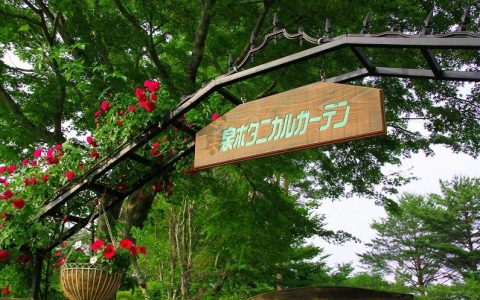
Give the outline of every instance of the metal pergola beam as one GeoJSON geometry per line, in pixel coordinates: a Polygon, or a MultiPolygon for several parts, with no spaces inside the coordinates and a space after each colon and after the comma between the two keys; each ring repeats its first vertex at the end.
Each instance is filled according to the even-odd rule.
{"type": "Polygon", "coordinates": [[[344,82],[368,76],[392,76],[410,78],[425,78],[449,80],[480,81],[480,72],[448,71],[442,71],[440,77],[431,70],[405,69],[381,67],[374,67],[370,60],[360,47],[386,48],[449,49],[480,49],[480,35],[472,33],[465,33],[461,32],[438,36],[421,35],[417,36],[409,36],[401,34],[386,33],[381,35],[343,35],[332,39],[328,42],[263,64],[243,71],[235,71],[219,76],[197,91],[194,95],[183,101],[165,117],[163,121],[150,127],[137,139],[123,144],[111,155],[102,160],[85,175],[84,179],[43,207],[39,215],[40,219],[53,211],[84,189],[90,181],[95,180],[139,148],[164,129],[169,126],[192,108],[197,105],[204,99],[216,91],[223,95],[228,95],[226,86],[309,59],[334,51],[348,47],[362,58],[361,62],[368,67],[331,78],[329,82],[344,82]]]}
{"type": "Polygon", "coordinates": [[[441,77],[443,71],[441,67],[436,59],[433,54],[431,50],[427,49],[421,49],[421,52],[426,61],[434,75],[436,76],[434,77],[441,77]]]}

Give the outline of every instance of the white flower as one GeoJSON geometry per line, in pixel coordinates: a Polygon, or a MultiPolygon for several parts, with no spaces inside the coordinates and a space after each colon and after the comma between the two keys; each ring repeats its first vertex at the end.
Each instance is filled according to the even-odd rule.
{"type": "Polygon", "coordinates": [[[73,246],[73,248],[78,250],[79,249],[82,247],[82,242],[81,241],[77,241],[73,246]]]}
{"type": "Polygon", "coordinates": [[[92,265],[96,263],[98,258],[96,257],[98,256],[92,256],[90,259],[90,264],[92,264],[92,265]]]}
{"type": "Polygon", "coordinates": [[[87,255],[91,254],[90,253],[90,246],[86,244],[87,245],[83,245],[81,248],[83,252],[87,255]]]}

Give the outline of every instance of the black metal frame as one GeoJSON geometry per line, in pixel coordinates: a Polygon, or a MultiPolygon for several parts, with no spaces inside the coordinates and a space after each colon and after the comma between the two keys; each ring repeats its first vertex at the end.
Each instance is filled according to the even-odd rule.
{"type": "MultiPolygon", "coordinates": [[[[369,14],[365,19],[360,34],[349,34],[336,37],[330,37],[331,25],[328,19],[326,23],[325,34],[322,38],[312,38],[302,31],[290,35],[285,29],[277,30],[278,18],[274,17],[274,31],[266,35],[259,46],[255,47],[255,37],[251,36],[251,48],[245,57],[236,67],[229,58],[229,72],[214,79],[193,94],[184,98],[161,122],[152,125],[139,135],[135,140],[124,143],[111,154],[102,160],[74,183],[59,191],[54,198],[43,206],[36,219],[41,219],[47,216],[54,216],[59,209],[82,191],[87,190],[97,191],[102,190],[116,199],[106,209],[110,209],[154,178],[167,175],[170,169],[179,159],[192,152],[194,148],[193,142],[163,163],[154,162],[135,153],[140,148],[164,130],[174,126],[192,135],[197,131],[184,125],[180,120],[181,116],[216,92],[236,105],[242,104],[240,98],[232,94],[226,87],[241,81],[328,53],[345,49],[350,49],[363,67],[325,80],[340,83],[359,79],[369,76],[385,76],[409,78],[420,78],[440,80],[469,81],[480,82],[480,72],[443,70],[431,50],[438,49],[480,50],[480,34],[469,32],[459,31],[438,35],[427,35],[431,22],[425,22],[425,29],[421,34],[409,35],[398,32],[387,32],[379,34],[368,34],[369,14]],[[430,69],[408,69],[374,65],[364,49],[368,48],[394,49],[398,48],[419,50],[430,69]],[[129,190],[121,192],[100,183],[102,176],[125,159],[131,159],[148,166],[153,166],[151,172],[138,179],[129,190]],[[272,40],[276,41],[280,37],[308,42],[315,45],[308,49],[241,71],[253,55],[259,52],[272,40]]],[[[71,216],[70,220],[76,223],[44,249],[46,253],[86,226],[92,215],[84,217],[71,216]]],[[[42,257],[41,253],[36,259],[34,279],[32,290],[32,299],[37,299],[39,288],[42,257]]],[[[459,28],[463,29],[466,18],[462,18],[462,23],[459,28]]]]}

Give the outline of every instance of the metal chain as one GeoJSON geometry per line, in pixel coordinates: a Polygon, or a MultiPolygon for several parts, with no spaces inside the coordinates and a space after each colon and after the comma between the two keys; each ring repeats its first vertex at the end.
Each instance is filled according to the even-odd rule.
{"type": "Polygon", "coordinates": [[[101,201],[99,204],[101,211],[102,215],[103,214],[107,228],[109,236],[113,245],[115,249],[115,247],[114,243],[115,243],[111,229],[106,212],[104,207],[101,201]]]}

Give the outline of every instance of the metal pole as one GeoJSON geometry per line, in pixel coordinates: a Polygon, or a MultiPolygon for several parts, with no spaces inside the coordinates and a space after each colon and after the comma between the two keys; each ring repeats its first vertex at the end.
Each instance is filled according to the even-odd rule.
{"type": "Polygon", "coordinates": [[[39,300],[40,298],[40,288],[42,272],[43,262],[44,258],[43,255],[39,254],[35,254],[34,259],[34,263],[33,276],[31,292],[31,300],[39,300]]]}

